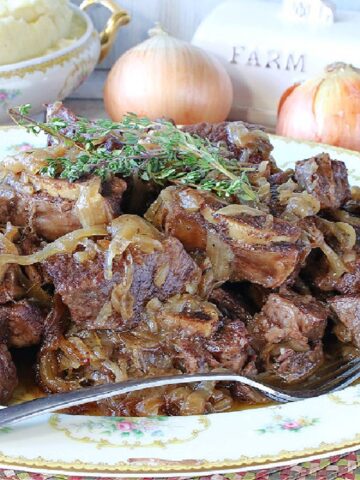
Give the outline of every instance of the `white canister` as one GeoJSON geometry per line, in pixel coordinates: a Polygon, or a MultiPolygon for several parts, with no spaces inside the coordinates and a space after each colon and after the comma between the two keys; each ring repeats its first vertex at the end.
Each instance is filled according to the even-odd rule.
{"type": "Polygon", "coordinates": [[[336,15],[335,10],[330,3],[323,0],[284,0],[282,6],[269,2],[257,0],[230,0],[220,4],[202,21],[192,40],[194,44],[212,52],[225,63],[234,85],[234,102],[230,115],[230,119],[240,119],[270,127],[275,127],[278,102],[283,92],[295,82],[300,82],[319,73],[326,65],[336,61],[341,61],[360,66],[360,13],[342,11],[336,15]]]}

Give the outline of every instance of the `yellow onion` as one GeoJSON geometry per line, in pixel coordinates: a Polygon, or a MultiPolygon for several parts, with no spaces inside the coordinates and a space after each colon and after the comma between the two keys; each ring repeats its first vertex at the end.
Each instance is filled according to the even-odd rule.
{"type": "Polygon", "coordinates": [[[231,81],[225,69],[218,60],[203,50],[188,43],[170,36],[158,26],[149,32],[150,38],[131,49],[119,58],[113,67],[106,82],[104,94],[105,106],[108,113],[113,120],[119,121],[126,113],[131,112],[154,119],[161,117],[171,118],[178,124],[190,124],[203,121],[218,122],[225,120],[230,110],[233,96],[231,81]]]}
{"type": "Polygon", "coordinates": [[[308,80],[301,84],[296,84],[284,92],[279,104],[276,133],[281,135],[339,146],[360,151],[360,70],[350,65],[339,62],[328,66],[323,74],[316,78],[308,80]]]}

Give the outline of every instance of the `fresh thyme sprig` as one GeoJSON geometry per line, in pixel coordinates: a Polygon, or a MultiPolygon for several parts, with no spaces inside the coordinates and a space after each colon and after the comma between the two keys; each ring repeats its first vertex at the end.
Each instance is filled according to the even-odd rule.
{"type": "Polygon", "coordinates": [[[74,149],[77,154],[72,153],[71,158],[64,157],[48,159],[48,165],[39,171],[43,175],[62,178],[72,182],[90,174],[98,175],[104,180],[115,174],[127,177],[135,173],[144,181],[151,181],[163,185],[171,183],[187,185],[213,192],[222,197],[236,196],[242,201],[256,201],[257,196],[248,180],[247,171],[252,169],[242,167],[237,160],[229,157],[229,152],[220,145],[213,145],[208,140],[182,131],[168,121],[152,121],[129,113],[120,123],[105,119],[92,121],[80,117],[74,121],[61,118],[52,118],[46,122],[35,122],[29,115],[30,106],[26,105],[9,111],[10,115],[15,122],[35,134],[43,131],[58,141],[74,149]],[[108,141],[114,142],[115,148],[109,148],[108,141]]]}

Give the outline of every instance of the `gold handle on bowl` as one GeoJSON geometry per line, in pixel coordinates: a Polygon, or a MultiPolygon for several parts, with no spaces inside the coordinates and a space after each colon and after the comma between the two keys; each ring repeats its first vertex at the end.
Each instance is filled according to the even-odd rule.
{"type": "Polygon", "coordinates": [[[128,13],[119,6],[115,0],[84,0],[79,7],[83,10],[85,10],[92,5],[97,4],[101,5],[108,9],[112,13],[104,29],[100,34],[101,50],[100,52],[99,63],[107,56],[115,40],[118,29],[122,26],[128,24],[131,18],[128,13]]]}

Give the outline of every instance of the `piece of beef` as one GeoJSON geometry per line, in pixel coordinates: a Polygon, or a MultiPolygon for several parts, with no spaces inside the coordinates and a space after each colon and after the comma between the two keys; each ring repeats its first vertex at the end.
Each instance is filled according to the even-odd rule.
{"type": "Polygon", "coordinates": [[[8,326],[8,322],[6,318],[2,318],[0,315],[0,344],[5,343],[6,345],[8,341],[9,331],[8,326]]]}
{"type": "Polygon", "coordinates": [[[318,292],[337,292],[345,295],[360,294],[360,255],[358,252],[355,258],[345,263],[347,271],[340,276],[334,275],[329,266],[328,261],[324,255],[319,254],[319,252],[314,252],[309,259],[305,272],[306,279],[314,288],[318,292]]]}
{"type": "Polygon", "coordinates": [[[259,164],[263,161],[269,161],[271,152],[273,148],[268,137],[259,126],[245,123],[237,120],[237,122],[224,122],[213,124],[205,122],[193,125],[183,126],[181,129],[191,134],[199,136],[207,139],[214,144],[223,143],[228,149],[234,157],[245,163],[259,164]]]}
{"type": "Polygon", "coordinates": [[[302,257],[302,246],[299,240],[301,232],[296,226],[260,211],[237,205],[227,205],[212,194],[186,187],[169,187],[162,191],[157,200],[144,216],[158,228],[179,239],[188,251],[200,250],[206,253],[212,264],[215,279],[219,282],[247,280],[271,288],[276,288],[286,281],[294,271],[302,257]]]}
{"type": "Polygon", "coordinates": [[[112,263],[112,278],[106,278],[104,265],[107,252],[101,250],[101,240],[92,256],[84,261],[78,261],[76,254],[54,255],[45,262],[45,269],[55,285],[55,291],[61,295],[63,301],[69,308],[73,321],[81,328],[129,329],[138,323],[145,305],[151,298],[156,297],[163,301],[173,295],[180,293],[195,293],[201,281],[201,270],[187,253],[177,239],[164,236],[140,217],[124,215],[118,219],[125,229],[128,221],[129,229],[134,228],[134,233],[144,231],[140,236],[130,241],[123,238],[117,240],[130,242],[124,254],[116,255],[112,263]]]}
{"type": "MultiPolygon", "coordinates": [[[[24,266],[22,268],[23,274],[22,279],[25,284],[27,297],[33,292],[35,287],[38,289],[50,284],[51,280],[47,275],[41,263],[38,263],[30,265],[24,266]]],[[[21,255],[30,255],[42,249],[47,244],[42,240],[33,232],[28,227],[21,230],[21,235],[16,244],[21,255]]],[[[50,301],[46,302],[50,304],[50,301]]]]}
{"type": "Polygon", "coordinates": [[[0,305],[4,304],[8,302],[17,300],[21,298],[25,295],[26,291],[23,284],[21,280],[21,271],[19,265],[9,265],[7,269],[3,280],[0,284],[0,305]]]}
{"type": "Polygon", "coordinates": [[[238,319],[242,320],[245,324],[249,321],[251,317],[250,308],[248,304],[241,295],[237,292],[230,291],[223,288],[217,288],[211,292],[209,300],[214,303],[225,317],[234,320],[238,319]]]}
{"type": "MultiPolygon", "coordinates": [[[[0,181],[0,221],[3,225],[9,222],[20,227],[28,226],[34,232],[47,240],[53,240],[71,231],[81,228],[82,220],[84,216],[84,205],[88,204],[87,209],[93,208],[92,219],[95,211],[100,224],[109,221],[119,214],[122,195],[126,188],[126,183],[119,178],[114,177],[100,186],[100,181],[99,177],[73,183],[60,179],[55,179],[29,173],[24,174],[9,172],[0,181]],[[96,182],[99,186],[100,192],[96,193],[93,187],[96,182]],[[89,198],[85,199],[87,194],[91,196],[92,205],[89,198]]],[[[36,151],[31,153],[24,153],[20,155],[36,156],[36,151]]],[[[51,158],[51,150],[47,155],[51,158]]],[[[31,158],[26,161],[31,163],[31,158]]]]}
{"type": "MultiPolygon", "coordinates": [[[[39,358],[39,379],[42,386],[46,391],[54,392],[74,390],[83,386],[119,381],[129,378],[200,372],[204,372],[219,368],[225,368],[237,372],[244,372],[255,375],[254,362],[254,353],[250,345],[249,336],[242,321],[225,319],[215,306],[201,298],[186,294],[173,296],[164,303],[154,297],[147,305],[145,311],[146,320],[130,331],[123,332],[107,330],[77,330],[73,324],[69,329],[61,324],[66,312],[59,303],[48,319],[44,342],[39,358]]],[[[197,385],[171,386],[147,392],[145,398],[142,392],[114,398],[111,402],[100,402],[98,406],[102,413],[143,415],[156,414],[192,414],[226,410],[232,407],[230,391],[213,384],[197,385]]],[[[248,398],[244,389],[244,399],[248,398]]]]}
{"type": "Polygon", "coordinates": [[[220,367],[228,369],[234,372],[241,372],[254,354],[250,346],[248,333],[243,321],[232,312],[232,317],[228,318],[219,311],[214,305],[199,298],[188,295],[177,295],[164,304],[154,302],[148,314],[158,325],[158,329],[164,332],[168,340],[176,351],[176,363],[178,368],[185,373],[194,373],[220,367]]]}
{"type": "Polygon", "coordinates": [[[360,349],[360,295],[342,295],[340,296],[334,296],[328,300],[331,310],[335,313],[336,323],[334,330],[335,333],[340,340],[345,343],[351,343],[360,349]]]}
{"type": "Polygon", "coordinates": [[[360,251],[354,260],[346,263],[347,269],[348,267],[348,272],[344,273],[341,277],[336,284],[336,290],[343,294],[356,294],[356,293],[360,294],[360,251]]]}
{"type": "Polygon", "coordinates": [[[268,299],[260,313],[255,315],[248,325],[249,332],[252,338],[252,345],[259,354],[265,370],[274,373],[289,383],[298,381],[308,376],[319,366],[323,359],[322,342],[328,315],[328,310],[311,296],[301,296],[293,293],[283,294],[273,294],[269,295],[268,299]]]}
{"type": "Polygon", "coordinates": [[[24,299],[17,302],[0,306],[0,324],[2,320],[8,324],[8,343],[10,347],[26,347],[36,345],[40,343],[46,312],[35,303],[24,299]]]}
{"type": "Polygon", "coordinates": [[[351,198],[351,193],[348,178],[347,168],[344,162],[331,159],[328,154],[323,153],[309,159],[296,162],[295,173],[295,177],[299,185],[319,201],[322,209],[331,208],[340,208],[345,202],[351,198]]]}
{"type": "Polygon", "coordinates": [[[0,404],[6,404],[10,400],[16,386],[18,382],[17,377],[16,369],[11,357],[10,353],[7,347],[4,343],[0,343],[0,404]]]}
{"type": "Polygon", "coordinates": [[[18,382],[17,377],[16,369],[7,346],[9,337],[8,321],[0,316],[0,405],[6,404],[9,401],[18,382]]]}
{"type": "MultiPolygon", "coordinates": [[[[0,305],[12,301],[22,298],[25,295],[26,291],[23,280],[23,276],[19,266],[15,264],[8,264],[1,267],[0,280],[0,305]]],[[[13,236],[14,230],[11,234],[8,230],[3,233],[0,233],[0,254],[18,254],[18,247],[15,245],[13,236]]]]}
{"type": "MultiPolygon", "coordinates": [[[[46,113],[47,121],[58,120],[60,119],[64,121],[65,126],[59,130],[61,134],[73,140],[75,136],[79,134],[79,126],[78,122],[79,118],[75,113],[63,105],[62,101],[57,101],[52,104],[48,104],[46,113]]],[[[123,145],[119,139],[118,131],[112,131],[111,129],[107,135],[100,139],[98,133],[81,131],[81,137],[85,140],[90,140],[96,138],[98,145],[102,145],[109,151],[116,149],[120,149],[123,145]]],[[[48,145],[53,146],[57,140],[52,135],[48,135],[48,145]]],[[[89,131],[93,123],[93,122],[89,120],[89,131]]],[[[84,141],[80,146],[84,147],[84,141]]]]}

